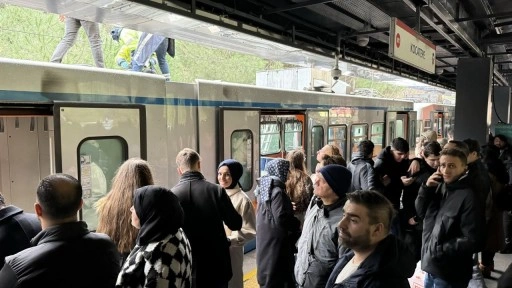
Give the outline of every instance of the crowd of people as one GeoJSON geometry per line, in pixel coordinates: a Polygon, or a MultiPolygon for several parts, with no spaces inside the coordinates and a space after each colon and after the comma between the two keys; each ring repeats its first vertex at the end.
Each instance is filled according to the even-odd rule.
{"type": "MultiPolygon", "coordinates": [[[[317,154],[318,164],[313,175],[307,175],[304,152],[301,148],[288,152],[286,159],[276,158],[266,163],[255,193],[257,209],[239,183],[244,171],[242,164],[234,159],[225,159],[217,167],[217,184],[206,181],[201,171],[201,156],[195,151],[185,147],[175,158],[181,180],[171,189],[155,185],[149,163],[137,158],[128,159],[118,168],[109,193],[95,203],[98,222],[94,233],[76,216],[84,203],[80,181],[66,174],[56,174],[45,177],[36,189],[35,216],[6,203],[0,193],[0,287],[220,287],[243,288],[243,245],[256,238],[257,280],[260,287],[330,287],[407,287],[419,260],[425,273],[424,288],[467,288],[471,281],[478,281],[474,272],[488,278],[494,267],[493,259],[496,252],[511,253],[511,215],[512,205],[510,179],[512,155],[504,135],[498,135],[482,147],[474,139],[450,140],[442,146],[434,133],[423,133],[418,142],[414,158],[409,156],[409,142],[397,137],[374,158],[374,144],[368,140],[360,141],[347,164],[339,148],[331,144],[322,147],[317,154]]],[[[499,287],[512,287],[512,265],[499,280],[499,287]]]]}
{"type": "MultiPolygon", "coordinates": [[[[166,59],[166,55],[175,56],[175,43],[173,39],[164,36],[147,33],[143,33],[125,28],[119,27],[114,27],[111,32],[112,40],[118,41],[121,46],[115,57],[116,64],[123,69],[138,72],[156,73],[155,63],[158,63],[161,73],[167,81],[170,81],[170,70],[166,59]]],[[[100,33],[99,24],[95,22],[67,17],[60,15],[59,18],[65,25],[65,29],[64,36],[58,45],[50,58],[50,62],[57,63],[61,63],[64,57],[76,41],[79,30],[81,26],[85,31],[89,41],[95,66],[101,68],[105,68],[100,33]]]]}

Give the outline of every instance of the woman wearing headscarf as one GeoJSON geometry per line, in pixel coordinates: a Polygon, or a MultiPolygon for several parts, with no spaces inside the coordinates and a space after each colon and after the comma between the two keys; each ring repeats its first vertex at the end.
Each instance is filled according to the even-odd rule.
{"type": "Polygon", "coordinates": [[[242,227],[239,231],[232,231],[224,224],[227,237],[230,242],[230,248],[231,266],[233,275],[228,284],[228,288],[243,288],[243,270],[244,244],[254,238],[256,234],[256,222],[254,210],[251,202],[249,198],[239,185],[239,181],[243,173],[243,168],[242,164],[235,160],[231,159],[227,159],[220,163],[218,167],[218,172],[217,176],[219,184],[225,189],[235,209],[242,217],[243,222],[242,227]]]}
{"type": "Polygon", "coordinates": [[[177,197],[168,189],[152,185],[140,188],[135,191],[133,206],[130,208],[132,225],[139,229],[136,245],[128,257],[122,268],[117,280],[116,287],[130,288],[147,287],[173,287],[186,288],[191,287],[192,271],[192,260],[191,247],[187,238],[182,229],[184,218],[184,214],[177,197]]]}
{"type": "Polygon", "coordinates": [[[265,168],[267,175],[260,178],[258,198],[256,247],[257,253],[257,277],[260,287],[265,288],[272,288],[295,287],[293,272],[295,243],[300,233],[300,223],[298,219],[294,217],[292,203],[286,192],[285,184],[287,179],[290,164],[287,160],[281,159],[274,159],[267,163],[265,168]]]}

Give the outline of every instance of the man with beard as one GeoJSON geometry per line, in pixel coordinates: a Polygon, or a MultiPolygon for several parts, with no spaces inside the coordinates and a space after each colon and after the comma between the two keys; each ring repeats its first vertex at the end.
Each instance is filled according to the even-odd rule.
{"type": "Polygon", "coordinates": [[[343,246],[352,249],[340,258],[329,278],[326,288],[358,287],[370,288],[381,287],[405,288],[409,286],[407,278],[413,275],[415,267],[415,259],[411,251],[393,235],[389,233],[394,211],[391,202],[379,193],[374,191],[358,191],[347,194],[347,201],[344,207],[344,214],[338,226],[339,230],[339,239],[343,246]]]}

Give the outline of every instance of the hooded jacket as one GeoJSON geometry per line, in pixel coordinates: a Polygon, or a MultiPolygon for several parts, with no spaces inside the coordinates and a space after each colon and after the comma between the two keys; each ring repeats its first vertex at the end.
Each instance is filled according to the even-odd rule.
{"type": "Polygon", "coordinates": [[[478,235],[483,234],[482,225],[482,212],[479,208],[477,194],[469,187],[468,178],[464,175],[458,180],[449,184],[444,183],[436,187],[430,187],[422,186],[416,200],[416,210],[420,218],[424,219],[422,241],[422,251],[421,264],[424,271],[449,282],[457,282],[468,281],[472,278],[473,254],[476,250],[478,242],[478,235]]]}
{"type": "Polygon", "coordinates": [[[374,163],[372,159],[365,158],[362,152],[354,152],[351,161],[347,167],[352,174],[352,184],[351,191],[362,190],[373,190],[377,188],[378,180],[374,171],[374,163]]]}
{"type": "Polygon", "coordinates": [[[80,221],[62,224],[50,227],[40,232],[31,242],[35,246],[24,250],[12,256],[6,257],[6,262],[0,273],[0,288],[46,287],[62,288],[67,287],[83,288],[90,287],[114,287],[119,270],[119,262],[120,256],[115,245],[106,234],[89,232],[85,223],[80,221]]]}
{"type": "Polygon", "coordinates": [[[391,150],[391,145],[383,149],[376,159],[374,167],[375,173],[379,179],[386,175],[390,178],[391,182],[386,186],[379,182],[379,189],[388,200],[390,200],[396,210],[398,211],[400,207],[400,198],[402,193],[403,185],[401,180],[401,176],[406,176],[409,165],[409,161],[405,159],[400,162],[395,162],[393,154],[391,150]]]}
{"type": "Polygon", "coordinates": [[[354,257],[354,251],[349,251],[342,256],[334,268],[327,282],[326,288],[409,288],[408,278],[412,276],[415,270],[415,258],[411,251],[393,235],[389,234],[387,237],[380,241],[375,249],[360,265],[356,271],[339,284],[335,284],[336,279],[347,263],[354,257]]]}

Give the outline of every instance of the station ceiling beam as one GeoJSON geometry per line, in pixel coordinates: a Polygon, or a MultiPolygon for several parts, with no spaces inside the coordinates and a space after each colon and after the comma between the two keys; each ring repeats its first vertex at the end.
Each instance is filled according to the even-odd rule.
{"type": "Polygon", "coordinates": [[[312,1],[307,1],[295,4],[285,6],[277,8],[271,9],[267,9],[263,10],[262,14],[265,15],[288,11],[302,8],[310,6],[319,4],[323,4],[335,1],[333,0],[310,0],[312,1]]]}
{"type": "Polygon", "coordinates": [[[459,23],[461,22],[472,21],[483,20],[492,18],[496,19],[511,18],[512,16],[512,11],[508,11],[510,12],[497,13],[485,15],[476,16],[472,17],[458,18],[454,20],[459,23]]]}

